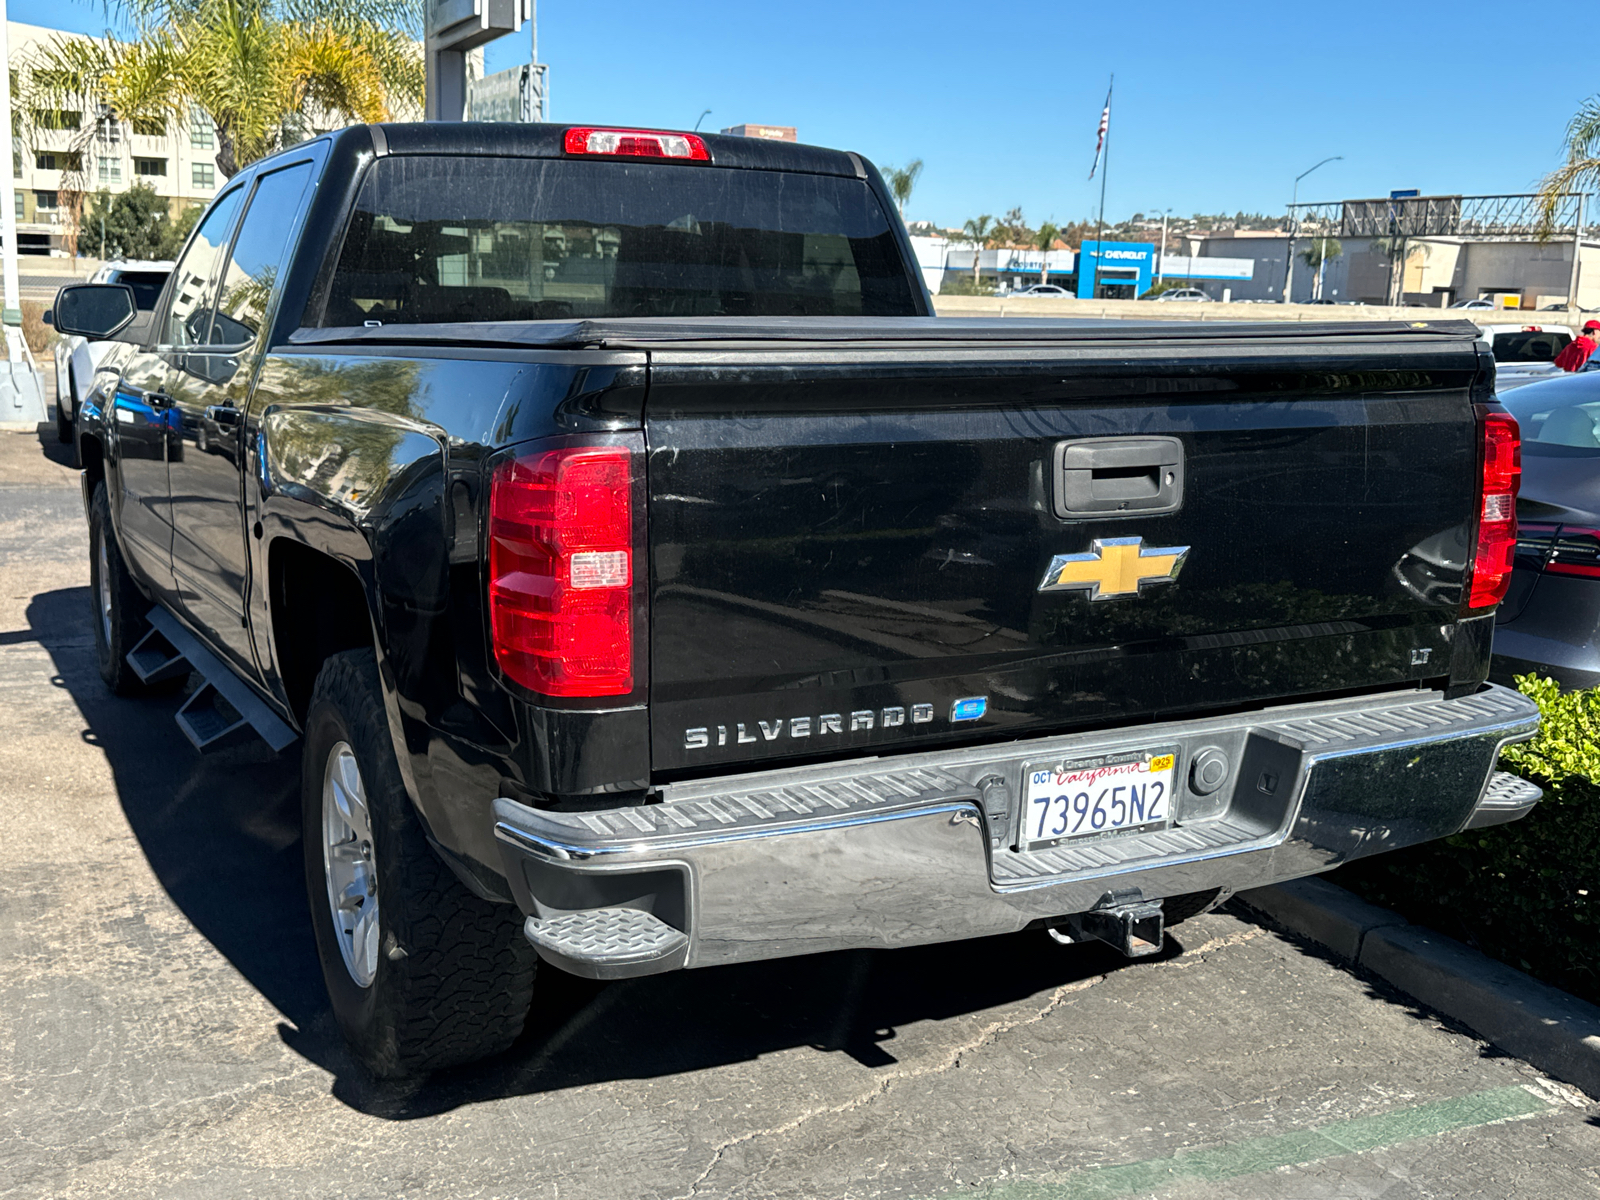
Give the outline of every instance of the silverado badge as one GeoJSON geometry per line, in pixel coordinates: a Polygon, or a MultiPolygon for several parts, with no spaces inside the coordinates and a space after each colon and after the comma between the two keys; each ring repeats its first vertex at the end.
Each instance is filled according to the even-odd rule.
{"type": "Polygon", "coordinates": [[[1090,552],[1054,556],[1037,591],[1086,590],[1090,601],[1136,596],[1146,586],[1175,581],[1190,547],[1144,547],[1141,537],[1095,539],[1090,552]]]}

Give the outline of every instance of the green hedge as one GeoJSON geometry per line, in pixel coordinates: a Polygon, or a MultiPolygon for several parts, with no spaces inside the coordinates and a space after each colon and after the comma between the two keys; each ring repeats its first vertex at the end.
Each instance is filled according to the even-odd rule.
{"type": "Polygon", "coordinates": [[[1544,787],[1547,795],[1528,818],[1508,825],[1468,832],[1441,841],[1364,860],[1338,870],[1330,879],[1419,923],[1444,932],[1570,992],[1600,1004],[1600,750],[1600,689],[1563,693],[1555,682],[1529,675],[1517,678],[1518,688],[1538,702],[1544,720],[1534,741],[1506,749],[1501,766],[1544,787]]]}

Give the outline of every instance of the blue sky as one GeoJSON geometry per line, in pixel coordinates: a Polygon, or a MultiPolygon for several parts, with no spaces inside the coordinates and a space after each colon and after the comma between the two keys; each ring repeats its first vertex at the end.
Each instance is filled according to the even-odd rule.
{"type": "MultiPolygon", "coordinates": [[[[707,130],[747,121],[797,126],[804,141],[857,150],[883,166],[922,157],[926,167],[906,216],[949,224],[1020,205],[1031,220],[1092,217],[1100,185],[1086,180],[1109,73],[1116,72],[1107,214],[1114,218],[1171,207],[1178,213],[1283,210],[1295,175],[1327,155],[1344,155],[1303,182],[1301,200],[1384,195],[1393,187],[1466,194],[1530,190],[1559,157],[1564,124],[1586,96],[1600,91],[1600,52],[1578,9],[1527,24],[1503,1],[1354,0],[1320,9],[1228,0],[1206,6],[1156,0],[1135,6],[1017,0],[996,10],[973,4],[814,0],[804,5],[708,2],[674,5],[543,0],[539,11],[540,57],[551,65],[553,119],[686,128],[708,107],[707,130]]],[[[97,31],[105,25],[99,5],[69,0],[10,0],[11,19],[97,31]]],[[[489,70],[528,61],[528,43],[519,36],[489,45],[489,70]]]]}

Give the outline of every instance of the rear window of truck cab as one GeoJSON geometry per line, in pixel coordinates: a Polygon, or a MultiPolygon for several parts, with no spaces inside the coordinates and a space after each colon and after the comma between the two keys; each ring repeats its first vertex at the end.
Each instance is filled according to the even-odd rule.
{"type": "Polygon", "coordinates": [[[1564,330],[1527,330],[1518,332],[1496,333],[1492,343],[1492,352],[1496,362],[1509,363],[1532,363],[1551,362],[1573,340],[1571,334],[1564,330]]]}
{"type": "Polygon", "coordinates": [[[646,163],[471,157],[397,156],[377,159],[361,184],[319,320],[322,326],[656,316],[918,316],[907,268],[896,243],[891,219],[864,180],[815,174],[646,163]]]}

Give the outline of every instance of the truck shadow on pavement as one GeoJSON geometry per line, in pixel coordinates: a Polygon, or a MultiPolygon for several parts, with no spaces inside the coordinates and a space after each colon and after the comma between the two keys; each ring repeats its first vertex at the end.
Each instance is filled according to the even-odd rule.
{"type": "MultiPolygon", "coordinates": [[[[161,885],[186,918],[284,1018],[278,1029],[285,1046],[334,1075],[333,1094],[357,1110],[392,1120],[414,1119],[508,1096],[553,1092],[611,1080],[664,1077],[742,1062],[800,1045],[846,1054],[869,1069],[894,1065],[897,1030],[912,1023],[955,1019],[1048,993],[1063,985],[1135,966],[1106,946],[1060,947],[1038,932],[897,951],[851,951],[599,984],[544,967],[525,1032],[510,1052],[492,1061],[404,1083],[374,1081],[349,1057],[331,1017],[312,938],[301,867],[297,746],[274,756],[261,742],[203,757],[195,753],[172,720],[179,698],[123,699],[109,694],[99,678],[86,622],[91,604],[87,587],[37,594],[27,609],[30,633],[53,657],[61,684],[74,698],[87,726],[82,736],[104,750],[129,827],[161,885]]],[[[1162,960],[1183,952],[1171,936],[1162,960]]]]}

